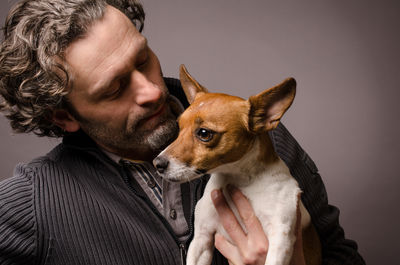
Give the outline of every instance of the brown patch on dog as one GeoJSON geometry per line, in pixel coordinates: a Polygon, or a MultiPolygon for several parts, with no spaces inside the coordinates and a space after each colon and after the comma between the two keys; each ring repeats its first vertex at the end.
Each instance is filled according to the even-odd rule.
{"type": "Polygon", "coordinates": [[[233,162],[239,160],[248,150],[251,147],[254,140],[254,135],[248,131],[248,120],[249,106],[248,102],[238,97],[216,93],[201,93],[196,95],[195,100],[189,108],[183,113],[179,119],[179,125],[181,130],[177,139],[168,149],[171,152],[168,154],[187,165],[197,169],[207,171],[220,165],[233,162]],[[196,136],[196,132],[202,128],[209,130],[214,133],[212,139],[207,142],[203,142],[196,136]]]}
{"type": "Polygon", "coordinates": [[[280,120],[283,115],[293,102],[295,96],[296,88],[296,80],[292,78],[288,78],[280,84],[276,86],[266,90],[255,96],[249,97],[250,107],[251,105],[249,116],[249,124],[250,130],[257,133],[261,133],[275,128],[279,124],[280,120]]]}
{"type": "Polygon", "coordinates": [[[180,65],[180,81],[183,89],[185,93],[187,99],[189,103],[193,102],[197,94],[201,92],[207,93],[209,91],[199,83],[190,75],[185,66],[184,64],[180,65]]]}
{"type": "Polygon", "coordinates": [[[268,164],[276,162],[279,158],[277,154],[275,153],[273,145],[271,140],[268,134],[267,133],[263,133],[258,135],[258,139],[260,140],[260,149],[259,147],[260,152],[258,157],[258,161],[261,163],[268,164]]]}
{"type": "Polygon", "coordinates": [[[312,224],[307,227],[303,229],[302,233],[303,245],[303,251],[304,255],[307,265],[320,265],[322,262],[321,249],[321,245],[319,237],[314,225],[313,226],[312,224]]]}
{"type": "Polygon", "coordinates": [[[294,247],[294,252],[292,258],[291,264],[293,264],[294,259],[304,258],[307,265],[320,265],[322,262],[322,253],[320,240],[316,230],[314,226],[311,222],[307,224],[303,224],[302,219],[305,217],[302,214],[301,206],[304,206],[301,204],[301,193],[299,193],[297,200],[297,218],[294,230],[296,234],[296,241],[294,247]],[[299,256],[298,252],[296,256],[296,248],[300,247],[298,240],[301,240],[302,249],[302,253],[303,257],[299,256]]]}

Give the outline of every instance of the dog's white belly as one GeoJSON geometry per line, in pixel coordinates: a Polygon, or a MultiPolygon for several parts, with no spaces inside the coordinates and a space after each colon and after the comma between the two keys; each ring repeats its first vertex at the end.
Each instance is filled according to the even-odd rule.
{"type": "MultiPolygon", "coordinates": [[[[277,170],[275,174],[266,176],[258,177],[249,185],[243,186],[242,180],[235,178],[226,174],[213,174],[210,179],[207,185],[203,196],[196,206],[195,217],[195,235],[188,253],[188,264],[209,264],[211,261],[215,232],[222,234],[233,243],[229,236],[225,231],[220,223],[215,209],[212,203],[210,194],[212,190],[216,189],[225,188],[228,183],[240,188],[243,194],[248,198],[251,203],[255,213],[259,219],[268,238],[269,242],[269,247],[266,265],[276,264],[289,264],[292,254],[293,245],[295,240],[294,230],[296,221],[296,210],[298,197],[301,192],[295,179],[289,175],[286,166],[279,164],[278,167],[284,167],[283,170],[277,170]]],[[[231,208],[240,221],[241,220],[236,208],[224,189],[224,193],[231,208]]],[[[244,225],[240,224],[245,229],[244,225]]]]}

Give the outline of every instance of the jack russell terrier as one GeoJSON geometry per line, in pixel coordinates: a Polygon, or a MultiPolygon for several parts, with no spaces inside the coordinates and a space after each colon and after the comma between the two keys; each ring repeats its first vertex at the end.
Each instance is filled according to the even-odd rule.
{"type": "MultiPolygon", "coordinates": [[[[184,65],[180,66],[180,81],[191,106],[179,116],[179,137],[165,149],[153,162],[162,177],[171,182],[186,182],[210,173],[210,178],[205,189],[203,197],[197,203],[195,211],[194,237],[189,247],[187,258],[187,265],[207,265],[211,263],[214,246],[214,236],[216,231],[231,240],[219,222],[218,215],[213,205],[210,194],[212,190],[222,188],[228,203],[239,221],[239,213],[225,189],[228,184],[238,187],[251,203],[255,213],[260,221],[269,241],[269,246],[265,265],[288,265],[291,261],[295,239],[295,227],[297,219],[297,207],[300,206],[304,254],[307,264],[320,264],[320,244],[309,214],[299,199],[301,192],[297,182],[291,175],[288,168],[274,151],[268,132],[276,127],[284,113],[290,106],[295,96],[296,82],[293,78],[288,78],[280,84],[246,100],[226,94],[210,93],[188,73],[184,65]]],[[[245,232],[246,226],[240,221],[245,232]]]]}

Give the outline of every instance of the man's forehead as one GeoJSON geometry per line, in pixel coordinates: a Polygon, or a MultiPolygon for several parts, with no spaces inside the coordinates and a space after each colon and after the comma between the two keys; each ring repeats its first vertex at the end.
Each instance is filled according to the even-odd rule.
{"type": "Polygon", "coordinates": [[[90,26],[86,35],[82,38],[75,41],[68,46],[65,53],[66,61],[73,73],[74,78],[74,82],[84,81],[89,83],[80,85],[94,87],[98,87],[97,82],[104,82],[104,79],[113,74],[121,68],[123,68],[128,61],[133,59],[137,54],[147,46],[146,38],[140,34],[131,21],[121,12],[117,9],[109,6],[104,15],[100,20],[96,21],[90,26]]]}

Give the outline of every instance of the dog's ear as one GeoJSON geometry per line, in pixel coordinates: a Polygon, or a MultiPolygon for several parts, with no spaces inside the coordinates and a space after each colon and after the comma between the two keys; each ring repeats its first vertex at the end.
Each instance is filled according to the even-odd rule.
{"type": "Polygon", "coordinates": [[[188,72],[185,66],[182,64],[180,67],[180,81],[186,96],[189,103],[193,102],[195,98],[197,93],[202,92],[206,93],[208,92],[206,88],[199,84],[188,72]]]}
{"type": "Polygon", "coordinates": [[[250,107],[249,118],[249,126],[250,130],[257,133],[259,132],[271,130],[277,127],[281,118],[286,111],[290,106],[294,99],[296,91],[296,81],[292,78],[288,78],[280,84],[265,91],[255,96],[249,98],[250,107]]]}

